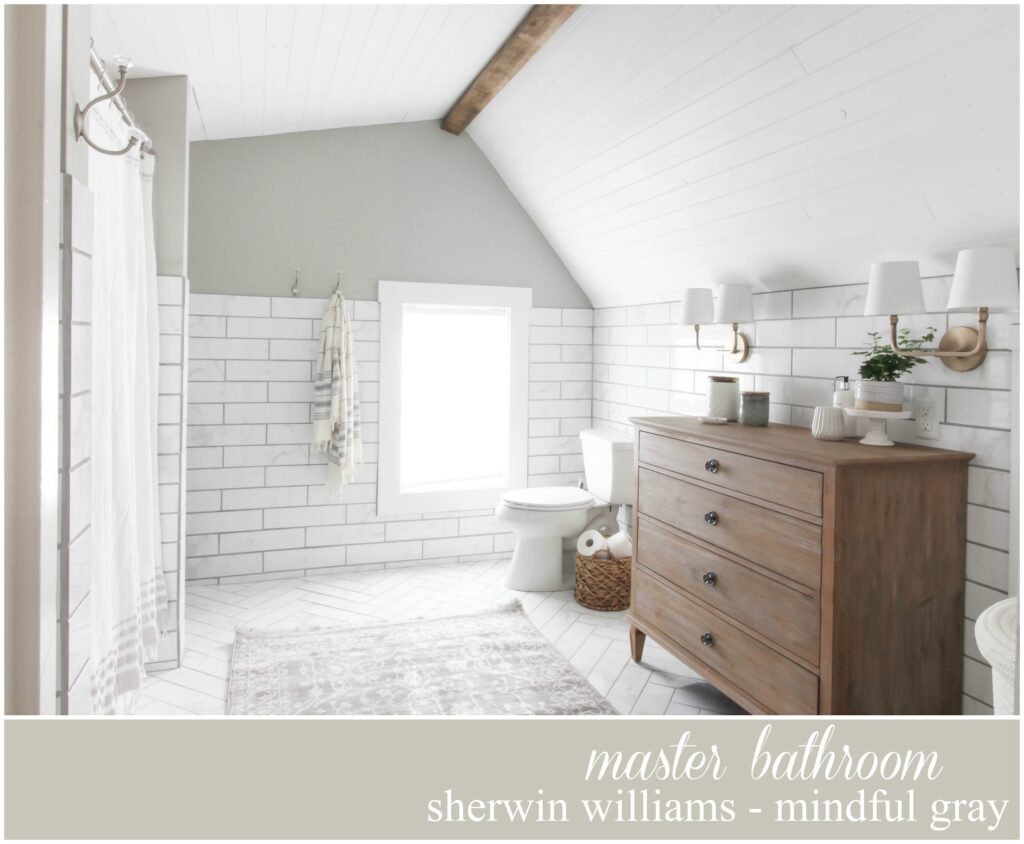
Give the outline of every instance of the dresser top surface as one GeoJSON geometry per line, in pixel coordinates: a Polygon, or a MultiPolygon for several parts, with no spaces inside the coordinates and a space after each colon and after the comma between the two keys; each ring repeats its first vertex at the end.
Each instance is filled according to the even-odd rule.
{"type": "Polygon", "coordinates": [[[970,453],[899,443],[891,447],[883,447],[860,445],[856,440],[824,441],[815,439],[807,428],[774,424],[764,427],[743,426],[737,423],[728,423],[724,425],[704,425],[694,417],[635,417],[630,420],[641,430],[650,431],[705,444],[776,459],[783,455],[828,465],[949,461],[968,461],[975,456],[970,453]]]}

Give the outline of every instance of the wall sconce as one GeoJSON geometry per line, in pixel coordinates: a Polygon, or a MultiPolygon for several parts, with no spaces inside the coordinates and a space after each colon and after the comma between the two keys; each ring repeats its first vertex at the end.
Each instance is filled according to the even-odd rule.
{"type": "Polygon", "coordinates": [[[944,334],[937,349],[912,351],[901,349],[898,344],[898,314],[925,313],[925,308],[917,262],[885,262],[872,265],[869,280],[865,316],[888,315],[890,322],[890,345],[896,353],[908,357],[938,357],[948,369],[961,372],[973,370],[982,364],[987,354],[987,320],[990,312],[1014,311],[1018,309],[1018,288],[1015,256],[1013,250],[1000,248],[965,249],[958,254],[953,282],[946,308],[948,312],[964,312],[977,311],[978,329],[956,325],[944,334]]]}
{"type": "Polygon", "coordinates": [[[752,295],[748,284],[720,284],[718,297],[715,303],[714,320],[716,324],[732,324],[732,346],[724,350],[726,357],[738,364],[746,362],[750,355],[751,345],[748,338],[738,330],[739,323],[753,322],[752,295]]]}
{"type": "Polygon", "coordinates": [[[944,365],[956,371],[969,371],[981,365],[987,353],[987,320],[990,312],[1011,312],[1019,309],[1018,277],[1014,250],[1005,248],[980,248],[959,251],[953,281],[946,307],[947,312],[964,312],[977,311],[978,329],[962,326],[953,327],[946,332],[939,344],[940,355],[943,351],[952,351],[952,355],[942,358],[944,365]]]}
{"type": "Polygon", "coordinates": [[[707,288],[690,288],[683,291],[679,323],[683,325],[691,325],[695,328],[696,348],[700,350],[699,332],[701,324],[712,324],[714,319],[714,305],[712,291],[707,288]]]}

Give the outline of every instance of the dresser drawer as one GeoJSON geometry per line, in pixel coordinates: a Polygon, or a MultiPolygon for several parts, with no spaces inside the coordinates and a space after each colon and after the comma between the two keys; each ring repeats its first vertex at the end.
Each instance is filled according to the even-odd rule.
{"type": "Polygon", "coordinates": [[[822,516],[822,475],[817,472],[641,431],[639,439],[639,460],[645,463],[765,500],[816,516],[822,516]]]}
{"type": "Polygon", "coordinates": [[[638,475],[639,512],[645,514],[816,590],[820,583],[821,551],[821,531],[820,527],[757,505],[642,468],[638,475]]]}
{"type": "Polygon", "coordinates": [[[660,582],[641,570],[635,570],[632,614],[642,623],[646,621],[770,711],[779,714],[815,714],[818,708],[818,677],[699,606],[680,592],[660,582]]]}
{"type": "Polygon", "coordinates": [[[640,518],[634,554],[638,565],[653,571],[765,637],[816,666],[819,658],[819,602],[817,597],[810,597],[690,541],[648,519],[640,518]]]}

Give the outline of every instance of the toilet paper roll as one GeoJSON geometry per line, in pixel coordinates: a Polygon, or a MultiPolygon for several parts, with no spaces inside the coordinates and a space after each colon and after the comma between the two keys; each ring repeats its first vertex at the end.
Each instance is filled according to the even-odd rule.
{"type": "Polygon", "coordinates": [[[577,544],[577,551],[584,556],[591,556],[600,551],[608,551],[608,543],[604,536],[595,530],[586,530],[579,538],[577,544]]]}
{"type": "Polygon", "coordinates": [[[620,560],[632,556],[632,546],[630,538],[624,532],[620,531],[607,540],[608,549],[615,559],[620,560]]]}

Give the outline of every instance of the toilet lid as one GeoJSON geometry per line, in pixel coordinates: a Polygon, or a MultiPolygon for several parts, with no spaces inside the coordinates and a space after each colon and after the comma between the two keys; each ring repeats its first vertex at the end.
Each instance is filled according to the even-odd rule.
{"type": "Polygon", "coordinates": [[[574,487],[538,487],[513,490],[504,494],[501,499],[505,505],[514,509],[551,511],[579,509],[589,506],[594,503],[595,499],[588,491],[574,487]]]}

